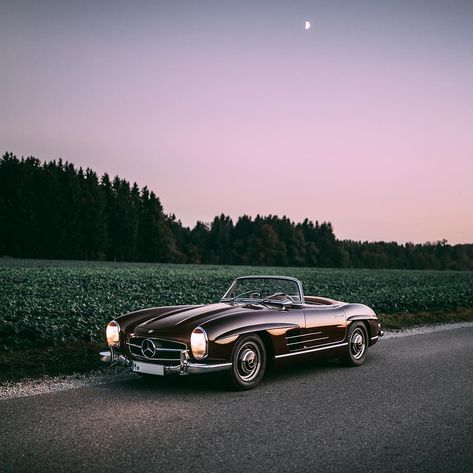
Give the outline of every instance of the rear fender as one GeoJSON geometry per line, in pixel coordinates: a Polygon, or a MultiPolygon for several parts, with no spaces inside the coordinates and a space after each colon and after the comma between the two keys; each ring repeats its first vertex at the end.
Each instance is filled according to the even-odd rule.
{"type": "Polygon", "coordinates": [[[364,323],[368,331],[368,336],[370,340],[370,344],[372,344],[372,338],[377,336],[378,328],[378,318],[375,316],[371,316],[363,315],[365,316],[357,315],[347,318],[347,327],[348,329],[350,324],[356,321],[360,321],[364,323]]]}
{"type": "Polygon", "coordinates": [[[368,320],[378,320],[376,316],[368,315],[353,315],[355,316],[351,316],[347,317],[347,321],[356,321],[361,320],[359,321],[368,320]]]}

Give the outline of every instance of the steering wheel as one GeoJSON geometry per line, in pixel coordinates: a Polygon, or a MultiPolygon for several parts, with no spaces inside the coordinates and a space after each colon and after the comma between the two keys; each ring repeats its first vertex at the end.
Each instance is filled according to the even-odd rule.
{"type": "Polygon", "coordinates": [[[285,293],[281,292],[277,292],[272,294],[271,295],[266,297],[265,299],[270,299],[279,296],[284,296],[284,297],[292,302],[295,302],[295,299],[291,296],[285,293]]]}
{"type": "Polygon", "coordinates": [[[251,298],[256,298],[261,295],[260,294],[258,291],[259,290],[250,290],[239,294],[233,297],[232,300],[235,300],[240,298],[246,295],[250,295],[251,298]]]}

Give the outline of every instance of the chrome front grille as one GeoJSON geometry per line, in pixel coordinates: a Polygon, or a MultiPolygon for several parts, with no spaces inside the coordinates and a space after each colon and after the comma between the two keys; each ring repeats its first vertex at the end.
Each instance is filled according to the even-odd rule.
{"type": "Polygon", "coordinates": [[[285,337],[289,351],[292,352],[307,349],[313,348],[319,345],[321,341],[329,339],[325,336],[321,336],[323,332],[316,331],[305,333],[301,333],[301,330],[292,330],[287,332],[285,337]]]}
{"type": "Polygon", "coordinates": [[[182,352],[188,348],[184,343],[159,338],[134,336],[132,335],[126,343],[131,357],[137,359],[158,362],[156,363],[167,365],[177,365],[180,361],[182,352]]]}

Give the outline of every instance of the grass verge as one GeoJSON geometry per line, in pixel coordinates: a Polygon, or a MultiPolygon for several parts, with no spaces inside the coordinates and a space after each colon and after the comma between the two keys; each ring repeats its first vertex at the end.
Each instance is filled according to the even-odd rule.
{"type": "Polygon", "coordinates": [[[105,344],[78,342],[76,343],[63,343],[47,347],[5,351],[0,352],[0,384],[9,381],[17,381],[27,378],[38,378],[44,376],[52,376],[65,375],[75,373],[84,373],[103,366],[99,360],[98,353],[105,344]]]}
{"type": "Polygon", "coordinates": [[[455,310],[443,311],[437,311],[410,313],[377,314],[383,329],[386,330],[397,330],[411,328],[418,326],[444,324],[458,322],[473,321],[473,308],[460,308],[455,310]]]}
{"type": "MultiPolygon", "coordinates": [[[[100,349],[104,348],[104,344],[77,342],[57,344],[49,347],[24,349],[0,352],[0,384],[13,381],[19,381],[26,378],[38,378],[45,376],[69,375],[75,373],[85,373],[104,366],[99,360],[98,355],[100,349]]],[[[384,330],[394,330],[412,328],[417,326],[452,323],[456,322],[473,321],[473,308],[465,308],[447,312],[443,311],[433,312],[382,314],[378,316],[384,330]]]]}

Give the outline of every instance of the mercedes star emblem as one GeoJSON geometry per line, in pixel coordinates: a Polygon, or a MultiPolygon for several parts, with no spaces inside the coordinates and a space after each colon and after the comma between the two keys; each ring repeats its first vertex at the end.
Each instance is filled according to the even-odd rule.
{"type": "Polygon", "coordinates": [[[152,358],[155,355],[156,351],[156,346],[153,340],[149,339],[144,339],[141,346],[141,350],[144,357],[148,358],[152,358]]]}

